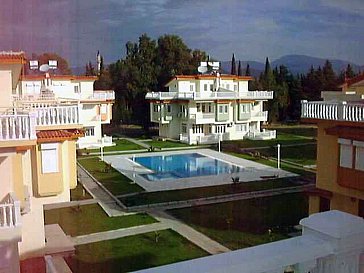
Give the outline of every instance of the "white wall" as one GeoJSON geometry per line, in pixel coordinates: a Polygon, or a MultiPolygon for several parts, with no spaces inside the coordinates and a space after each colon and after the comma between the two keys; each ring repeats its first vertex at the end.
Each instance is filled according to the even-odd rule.
{"type": "Polygon", "coordinates": [[[0,73],[0,84],[1,92],[0,107],[8,107],[12,105],[12,96],[11,98],[12,90],[12,75],[11,70],[1,70],[0,73]]]}

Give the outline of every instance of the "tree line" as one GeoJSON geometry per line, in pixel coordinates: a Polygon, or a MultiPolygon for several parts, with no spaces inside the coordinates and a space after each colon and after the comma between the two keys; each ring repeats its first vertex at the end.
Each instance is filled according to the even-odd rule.
{"type": "MultiPolygon", "coordinates": [[[[198,49],[190,49],[181,38],[175,35],[164,35],[155,40],[150,38],[147,34],[142,34],[136,42],[127,42],[125,46],[126,53],[124,57],[105,68],[101,58],[101,68],[98,74],[99,78],[95,83],[95,89],[115,89],[114,121],[120,121],[127,124],[141,124],[146,130],[150,126],[149,111],[149,103],[145,98],[146,92],[159,91],[166,91],[165,85],[174,75],[186,75],[197,74],[197,68],[200,62],[208,60],[209,56],[206,52],[198,49]]],[[[249,90],[274,90],[274,99],[267,102],[266,108],[269,112],[269,122],[282,122],[300,119],[300,100],[320,100],[320,95],[323,90],[337,91],[339,84],[343,82],[345,78],[353,78],[355,74],[350,64],[340,75],[336,75],[331,64],[327,59],[323,67],[312,68],[305,74],[293,75],[286,66],[282,65],[272,68],[267,57],[264,71],[249,84],[249,90]]],[[[251,70],[249,64],[243,69],[240,61],[236,61],[233,53],[230,74],[242,76],[251,76],[251,70]]],[[[86,75],[98,75],[91,62],[86,65],[86,75]]]]}

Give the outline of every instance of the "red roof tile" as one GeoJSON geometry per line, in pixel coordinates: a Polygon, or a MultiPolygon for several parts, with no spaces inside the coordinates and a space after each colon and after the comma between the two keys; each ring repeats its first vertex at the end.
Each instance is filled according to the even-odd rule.
{"type": "Polygon", "coordinates": [[[70,129],[66,130],[45,130],[39,131],[36,133],[38,142],[60,141],[63,141],[69,139],[76,139],[76,138],[84,136],[84,132],[83,130],[75,129],[70,129]]]}
{"type": "Polygon", "coordinates": [[[0,54],[0,63],[13,64],[17,64],[17,63],[21,64],[25,64],[26,62],[26,58],[25,53],[21,51],[19,52],[5,51],[1,51],[0,54]]]}
{"type": "MultiPolygon", "coordinates": [[[[50,78],[56,80],[68,80],[89,81],[93,81],[97,80],[97,77],[95,76],[87,76],[69,75],[50,75],[50,78]]],[[[40,75],[25,75],[21,77],[21,80],[25,81],[27,80],[31,81],[38,80],[43,80],[45,77],[44,73],[40,75]]]]}

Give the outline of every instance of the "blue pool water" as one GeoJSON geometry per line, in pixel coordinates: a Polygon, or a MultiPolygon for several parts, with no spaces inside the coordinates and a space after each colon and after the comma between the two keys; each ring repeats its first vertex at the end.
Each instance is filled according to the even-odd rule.
{"type": "Polygon", "coordinates": [[[150,181],[157,181],[169,179],[175,179],[199,176],[216,175],[227,173],[239,172],[242,168],[231,164],[196,153],[189,154],[183,154],[163,156],[156,156],[136,157],[134,161],[155,172],[154,173],[148,174],[142,174],[141,176],[150,181]]]}

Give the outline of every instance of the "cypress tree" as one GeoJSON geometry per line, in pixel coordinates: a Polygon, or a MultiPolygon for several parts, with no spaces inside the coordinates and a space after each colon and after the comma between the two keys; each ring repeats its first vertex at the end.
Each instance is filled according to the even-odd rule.
{"type": "Polygon", "coordinates": [[[251,76],[251,73],[249,64],[248,62],[246,68],[245,72],[245,76],[251,76]]]}
{"type": "Polygon", "coordinates": [[[235,56],[233,53],[231,63],[231,75],[236,75],[236,67],[235,56]]]}
{"type": "Polygon", "coordinates": [[[241,62],[239,59],[238,66],[238,76],[242,76],[242,70],[241,66],[241,62]]]}

